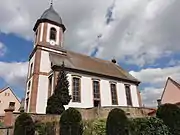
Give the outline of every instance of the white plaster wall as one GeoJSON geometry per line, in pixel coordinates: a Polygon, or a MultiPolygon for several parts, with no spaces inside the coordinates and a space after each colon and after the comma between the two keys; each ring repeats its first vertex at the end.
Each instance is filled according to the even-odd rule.
{"type": "Polygon", "coordinates": [[[47,99],[48,95],[48,77],[46,76],[39,75],[39,79],[38,88],[37,97],[36,112],[39,113],[45,113],[46,111],[47,102],[48,98],[47,99]]]}
{"type": "MultiPolygon", "coordinates": [[[[28,72],[27,76],[29,80],[27,80],[26,85],[26,91],[25,96],[25,100],[27,99],[28,85],[29,81],[31,81],[31,85],[29,91],[30,91],[29,96],[29,103],[30,105],[30,100],[32,85],[32,78],[34,77],[29,78],[30,76],[30,69],[31,63],[33,63],[32,72],[33,74],[34,70],[34,65],[35,61],[34,63],[35,55],[32,55],[34,56],[30,59],[29,63],[28,72]]],[[[24,107],[25,110],[26,108],[26,103],[25,101],[24,107]]],[[[27,111],[29,112],[29,106],[27,111]]]]}
{"type": "Polygon", "coordinates": [[[51,70],[51,66],[50,68],[51,64],[49,57],[49,52],[45,51],[41,51],[41,57],[40,68],[40,72],[45,72],[49,73],[51,70]]]}
{"type": "Polygon", "coordinates": [[[19,111],[18,110],[20,107],[20,102],[15,96],[10,89],[8,89],[0,93],[0,116],[3,115],[4,115],[5,111],[4,113],[4,109],[8,109],[9,107],[9,103],[11,102],[15,102],[15,111],[19,111]],[[6,95],[5,97],[5,93],[9,93],[9,96],[6,95]]]}
{"type": "Polygon", "coordinates": [[[39,33],[40,33],[40,42],[44,41],[43,40],[43,35],[44,27],[44,23],[41,23],[41,29],[39,33]]]}
{"type": "MultiPolygon", "coordinates": [[[[86,108],[88,108],[93,107],[93,103],[92,101],[93,97],[92,84],[90,82],[92,81],[91,78],[83,76],[79,79],[81,79],[81,103],[76,102],[72,102],[72,99],[69,104],[69,105],[66,106],[66,110],[69,107],[86,108]]],[[[71,74],[68,74],[68,79],[70,83],[70,85],[69,90],[71,96],[72,94],[72,78],[71,74]]]]}
{"type": "Polygon", "coordinates": [[[31,77],[27,83],[26,85],[26,89],[25,98],[24,108],[25,110],[27,105],[26,104],[26,100],[29,96],[29,104],[29,105],[27,109],[27,112],[29,112],[30,104],[30,98],[31,100],[30,96],[31,97],[32,83],[33,77],[31,77]],[[30,88],[28,91],[28,86],[29,81],[31,81],[30,88]],[[29,92],[29,95],[28,97],[27,93],[28,92],[29,92]]]}
{"type": "MultiPolygon", "coordinates": [[[[100,85],[100,92],[101,100],[101,104],[102,108],[104,106],[112,106],[111,94],[110,87],[110,82],[107,80],[102,80],[101,78],[100,85]]],[[[92,83],[92,79],[91,82],[88,83],[91,83],[92,86],[93,81],[92,83]]]]}
{"type": "MultiPolygon", "coordinates": [[[[116,82],[117,92],[118,101],[118,106],[123,106],[127,106],[127,102],[126,97],[125,87],[123,82],[119,82],[111,80],[109,80],[102,78],[97,78],[100,79],[100,88],[101,104],[102,108],[104,106],[117,106],[117,105],[112,105],[111,93],[110,86],[110,81],[116,82]]],[[[81,75],[81,103],[77,103],[70,101],[69,105],[67,106],[66,107],[66,108],[71,107],[85,108],[89,108],[93,107],[93,93],[92,82],[94,81],[91,79],[96,77],[93,77],[85,75],[81,75]]],[[[138,86],[131,84],[131,92],[133,107],[139,107],[138,100],[137,89],[136,91],[137,87],[138,86]]],[[[68,77],[70,82],[70,86],[69,88],[71,96],[72,94],[72,78],[71,74],[68,74],[68,77]]]]}
{"type": "Polygon", "coordinates": [[[134,107],[139,107],[138,97],[137,92],[137,86],[135,85],[131,85],[130,89],[131,87],[131,95],[133,106],[134,107]]]}
{"type": "Polygon", "coordinates": [[[127,102],[125,88],[124,84],[122,82],[118,82],[120,83],[117,83],[117,90],[118,102],[119,106],[127,106],[127,102]]]}
{"type": "Polygon", "coordinates": [[[47,38],[46,36],[47,42],[50,42],[49,36],[50,38],[49,34],[50,36],[50,30],[53,26],[57,31],[56,40],[55,44],[56,42],[56,45],[60,45],[60,41],[59,36],[61,33],[59,32],[63,30],[61,28],[57,26],[52,24],[48,24],[47,29],[47,38]]]}

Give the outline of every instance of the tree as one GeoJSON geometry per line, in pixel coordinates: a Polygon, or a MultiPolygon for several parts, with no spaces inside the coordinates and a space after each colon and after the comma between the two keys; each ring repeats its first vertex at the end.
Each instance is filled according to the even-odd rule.
{"type": "Polygon", "coordinates": [[[157,117],[163,120],[164,123],[170,128],[170,132],[174,135],[180,135],[180,109],[177,105],[171,104],[166,104],[159,106],[159,107],[156,114],[157,117]]]}
{"type": "Polygon", "coordinates": [[[82,135],[83,131],[82,117],[80,113],[80,112],[73,108],[70,108],[68,109],[62,113],[62,115],[60,119],[60,135],[82,135]]]}
{"type": "Polygon", "coordinates": [[[48,99],[46,111],[47,114],[61,114],[65,109],[64,105],[68,105],[71,99],[71,96],[69,94],[69,82],[67,78],[67,72],[65,72],[65,68],[64,61],[60,68],[60,70],[57,81],[57,84],[54,91],[53,95],[48,99]]]}
{"type": "Polygon", "coordinates": [[[15,122],[14,135],[34,135],[35,133],[35,125],[31,117],[31,116],[26,113],[21,113],[18,117],[15,122]]]}
{"type": "Polygon", "coordinates": [[[123,110],[116,108],[112,110],[111,110],[108,116],[106,126],[106,134],[109,135],[128,135],[128,126],[129,122],[127,117],[126,116],[125,112],[123,110]]]}

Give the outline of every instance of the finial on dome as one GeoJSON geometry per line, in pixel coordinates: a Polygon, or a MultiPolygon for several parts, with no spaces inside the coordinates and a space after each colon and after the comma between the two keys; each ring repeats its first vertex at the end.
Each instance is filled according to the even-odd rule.
{"type": "Polygon", "coordinates": [[[51,0],[50,5],[53,6],[53,0],[51,0]]]}

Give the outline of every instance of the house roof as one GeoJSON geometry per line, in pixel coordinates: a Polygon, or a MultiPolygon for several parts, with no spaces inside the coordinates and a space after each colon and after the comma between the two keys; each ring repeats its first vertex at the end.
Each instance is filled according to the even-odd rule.
{"type": "Polygon", "coordinates": [[[161,96],[161,100],[160,98],[161,101],[165,92],[168,81],[171,81],[180,91],[180,84],[174,80],[170,77],[168,77],[168,78],[165,85],[163,92],[161,96]]]}
{"type": "Polygon", "coordinates": [[[140,82],[126,71],[123,69],[118,65],[110,61],[108,61],[92,57],[77,53],[69,51],[66,51],[65,55],[56,54],[54,53],[50,53],[50,60],[53,66],[61,66],[64,61],[65,67],[72,69],[74,69],[87,72],[113,77],[120,79],[129,80],[139,84],[140,82]]]}
{"type": "Polygon", "coordinates": [[[10,91],[11,89],[11,91],[17,100],[20,102],[19,98],[18,98],[11,88],[8,86],[0,90],[0,94],[1,93],[9,89],[10,91]]]}

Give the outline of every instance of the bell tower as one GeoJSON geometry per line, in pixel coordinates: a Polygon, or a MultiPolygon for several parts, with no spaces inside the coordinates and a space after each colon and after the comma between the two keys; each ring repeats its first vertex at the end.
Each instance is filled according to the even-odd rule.
{"type": "Polygon", "coordinates": [[[63,35],[66,29],[62,22],[62,20],[58,13],[54,10],[52,3],[51,5],[42,15],[37,21],[33,29],[33,30],[35,33],[35,45],[40,44],[48,45],[57,46],[63,47],[63,35]]]}
{"type": "Polygon", "coordinates": [[[34,26],[33,31],[35,32],[34,47],[29,57],[29,62],[27,79],[26,84],[25,104],[24,108],[26,112],[38,113],[42,113],[45,112],[47,101],[46,103],[48,96],[48,82],[49,78],[53,76],[52,74],[50,58],[49,57],[49,53],[51,52],[60,53],[60,51],[63,47],[63,36],[66,29],[62,22],[62,20],[58,13],[54,10],[52,3],[49,8],[41,15],[40,19],[38,19],[34,26]]]}

